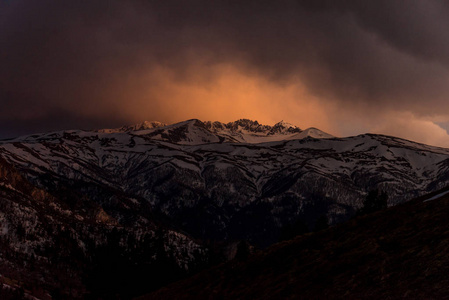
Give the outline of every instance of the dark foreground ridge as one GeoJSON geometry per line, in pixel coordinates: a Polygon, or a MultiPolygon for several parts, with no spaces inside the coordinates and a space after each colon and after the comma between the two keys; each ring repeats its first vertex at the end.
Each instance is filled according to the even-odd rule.
{"type": "Polygon", "coordinates": [[[247,261],[234,261],[203,272],[191,278],[170,285],[141,299],[400,299],[449,299],[449,198],[447,194],[441,198],[426,202],[421,198],[409,202],[386,210],[361,217],[323,231],[298,237],[293,240],[277,244],[264,251],[250,256],[247,261]]]}

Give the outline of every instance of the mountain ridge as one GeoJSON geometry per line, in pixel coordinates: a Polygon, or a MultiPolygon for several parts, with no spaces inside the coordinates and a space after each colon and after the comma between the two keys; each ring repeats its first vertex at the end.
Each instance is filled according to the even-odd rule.
{"type": "Polygon", "coordinates": [[[47,290],[58,289],[65,295],[75,289],[81,299],[88,288],[83,282],[91,280],[90,292],[109,293],[108,286],[121,287],[117,280],[126,280],[130,286],[136,286],[137,275],[165,271],[162,282],[156,278],[150,286],[155,288],[209,264],[211,260],[219,263],[226,257],[233,257],[228,247],[241,240],[264,249],[280,240],[284,228],[300,223],[312,231],[324,217],[331,225],[348,220],[360,209],[367,194],[375,188],[388,193],[388,206],[394,206],[415,197],[447,187],[449,180],[449,149],[430,146],[390,136],[369,134],[343,138],[316,138],[308,135],[321,134],[315,129],[300,131],[281,122],[273,135],[269,134],[274,126],[264,127],[255,121],[245,120],[226,126],[220,123],[205,123],[195,119],[169,125],[152,122],[124,127],[120,131],[70,130],[30,135],[0,142],[0,248],[11,255],[0,257],[0,270],[6,277],[17,276],[7,267],[13,265],[23,277],[37,285],[41,277],[47,290]],[[50,262],[50,256],[64,262],[65,270],[58,273],[50,262]],[[30,266],[36,260],[40,276],[33,277],[23,262],[30,266]],[[112,261],[119,261],[121,267],[115,270],[108,269],[112,261]],[[65,278],[68,270],[75,270],[73,279],[65,278]],[[62,287],[57,277],[64,278],[62,287]],[[52,250],[56,243],[60,249],[52,250]],[[82,268],[75,272],[77,264],[82,268]]]}
{"type": "Polygon", "coordinates": [[[299,127],[283,121],[278,122],[272,126],[260,124],[259,122],[247,119],[240,119],[233,122],[224,123],[217,121],[201,121],[197,119],[192,119],[172,124],[166,124],[155,121],[148,122],[148,121],[129,126],[124,126],[114,129],[102,129],[97,131],[103,133],[113,133],[139,131],[146,130],[148,134],[153,134],[153,138],[157,138],[178,143],[183,141],[183,138],[188,139],[185,133],[194,131],[194,135],[203,136],[200,140],[192,138],[183,142],[189,144],[196,143],[219,142],[261,143],[271,141],[277,141],[289,139],[297,139],[309,137],[316,138],[332,138],[333,136],[323,132],[316,128],[312,128],[302,131],[299,127]],[[314,134],[308,134],[309,130],[314,130],[314,134]],[[177,134],[170,134],[171,132],[177,130],[177,134]],[[174,137],[178,134],[178,138],[174,137]]]}
{"type": "MultiPolygon", "coordinates": [[[[345,138],[331,138],[317,139],[307,136],[301,139],[289,139],[308,131],[280,135],[284,139],[257,143],[247,143],[216,135],[206,128],[208,124],[194,119],[162,127],[118,132],[78,131],[74,130],[35,135],[0,142],[0,156],[20,170],[30,180],[46,190],[62,184],[71,186],[76,183],[101,186],[94,196],[102,200],[101,189],[108,196],[107,190],[119,191],[130,198],[145,201],[156,211],[176,221],[177,225],[198,237],[204,238],[214,236],[242,239],[276,241],[276,232],[282,224],[294,222],[298,218],[302,218],[312,228],[318,215],[325,214],[331,223],[337,223],[351,215],[361,206],[363,198],[370,189],[379,188],[390,194],[390,206],[400,203],[407,198],[444,187],[449,180],[449,150],[416,143],[398,138],[368,134],[345,138]],[[261,215],[269,216],[271,238],[261,236],[255,239],[254,234],[261,235],[249,223],[247,215],[254,209],[262,209],[261,215]],[[198,205],[207,207],[200,212],[205,215],[196,219],[213,223],[206,225],[207,230],[192,227],[194,221],[189,214],[198,205]],[[217,214],[217,210],[223,219],[217,221],[212,218],[217,214]],[[245,228],[238,233],[238,226],[245,228]]],[[[261,128],[256,121],[245,120],[230,125],[241,130],[242,125],[259,128],[266,137],[271,128],[261,128]]],[[[82,192],[91,196],[92,191],[81,188],[82,192]]]]}

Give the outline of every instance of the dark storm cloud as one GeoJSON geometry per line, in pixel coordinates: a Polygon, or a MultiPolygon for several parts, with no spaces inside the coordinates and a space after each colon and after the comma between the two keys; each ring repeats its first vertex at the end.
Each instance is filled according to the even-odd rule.
{"type": "Polygon", "coordinates": [[[449,95],[448,75],[449,59],[449,6],[443,1],[198,1],[18,1],[0,1],[0,125],[13,126],[11,120],[34,125],[28,130],[37,131],[49,128],[83,127],[87,124],[115,124],[126,120],[135,121],[126,106],[150,102],[155,109],[148,111],[148,119],[158,119],[165,102],[159,97],[158,78],[147,75],[161,67],[171,70],[173,87],[179,84],[209,85],[216,75],[212,66],[222,64],[231,65],[249,76],[263,78],[281,86],[290,84],[298,79],[314,95],[345,107],[362,106],[409,110],[416,114],[449,114],[449,107],[446,100],[449,95]],[[57,111],[69,112],[71,122],[54,123],[54,116],[57,111]]]}
{"type": "Polygon", "coordinates": [[[125,124],[126,120],[118,118],[120,116],[111,116],[107,119],[100,119],[96,117],[86,117],[79,114],[58,109],[56,110],[48,110],[44,115],[34,115],[31,117],[23,118],[19,121],[15,118],[4,118],[0,119],[0,140],[9,139],[33,133],[43,133],[56,130],[61,128],[66,129],[74,128],[84,130],[91,130],[108,127],[111,127],[117,124],[125,124]]]}

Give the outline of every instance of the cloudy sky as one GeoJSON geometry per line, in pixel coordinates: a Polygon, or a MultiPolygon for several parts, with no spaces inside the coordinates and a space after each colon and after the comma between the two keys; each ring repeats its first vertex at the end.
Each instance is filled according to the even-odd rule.
{"type": "Polygon", "coordinates": [[[42,0],[38,1],[0,0],[0,138],[48,130],[105,128],[137,123],[146,120],[157,120],[168,123],[194,118],[227,122],[242,118],[255,119],[268,125],[283,120],[305,128],[313,126],[338,136],[345,136],[369,132],[387,134],[449,148],[449,3],[443,0],[373,1],[298,0],[294,1],[142,1],[87,0],[73,1],[42,0]]]}

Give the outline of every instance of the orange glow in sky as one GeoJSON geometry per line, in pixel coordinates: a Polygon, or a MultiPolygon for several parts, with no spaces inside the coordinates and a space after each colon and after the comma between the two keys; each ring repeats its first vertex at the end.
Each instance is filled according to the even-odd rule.
{"type": "Polygon", "coordinates": [[[205,121],[215,121],[228,122],[243,118],[256,120],[263,124],[271,125],[282,120],[292,123],[302,128],[317,127],[325,131],[338,135],[338,128],[334,128],[327,117],[327,111],[318,99],[307,93],[304,87],[297,82],[280,86],[261,78],[247,76],[232,66],[217,66],[213,77],[206,81],[188,79],[188,81],[176,80],[175,75],[169,71],[161,68],[152,71],[143,81],[141,90],[130,98],[127,106],[122,108],[126,114],[136,121],[151,118],[157,118],[167,123],[171,123],[193,118],[205,121]]]}

